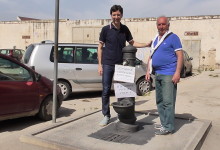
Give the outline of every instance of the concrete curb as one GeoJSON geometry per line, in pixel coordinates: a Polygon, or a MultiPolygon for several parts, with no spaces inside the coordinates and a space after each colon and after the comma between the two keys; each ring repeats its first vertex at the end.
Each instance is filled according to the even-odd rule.
{"type": "Polygon", "coordinates": [[[24,135],[21,135],[19,139],[20,139],[21,142],[27,143],[40,146],[47,148],[49,148],[57,150],[63,149],[68,150],[80,150],[80,148],[75,147],[62,144],[63,143],[57,143],[47,140],[42,139],[38,137],[35,137],[35,135],[42,133],[47,131],[61,126],[67,124],[71,122],[76,121],[83,118],[96,113],[100,112],[102,110],[98,110],[91,113],[86,114],[76,118],[71,119],[67,121],[60,123],[54,124],[39,131],[24,135]]]}
{"type": "Polygon", "coordinates": [[[198,132],[198,133],[191,144],[190,142],[188,146],[186,146],[185,150],[190,150],[188,149],[193,148],[193,150],[200,150],[200,148],[201,148],[206,137],[212,125],[212,122],[210,121],[204,120],[200,120],[198,121],[203,121],[204,123],[203,128],[199,130],[202,132],[198,132]]]}

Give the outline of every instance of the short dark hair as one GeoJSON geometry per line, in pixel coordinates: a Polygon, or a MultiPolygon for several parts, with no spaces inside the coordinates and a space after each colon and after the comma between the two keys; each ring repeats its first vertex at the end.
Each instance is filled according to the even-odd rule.
{"type": "Polygon", "coordinates": [[[123,16],[123,8],[119,5],[113,5],[110,10],[110,16],[112,13],[113,12],[119,11],[123,16]]]}

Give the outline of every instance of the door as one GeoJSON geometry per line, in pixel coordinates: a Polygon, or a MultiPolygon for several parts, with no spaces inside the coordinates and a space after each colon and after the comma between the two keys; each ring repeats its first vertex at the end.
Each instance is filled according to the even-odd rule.
{"type": "Polygon", "coordinates": [[[85,88],[100,88],[101,90],[102,84],[102,78],[98,73],[98,66],[97,51],[98,47],[92,47],[88,46],[82,47],[84,46],[78,46],[77,48],[76,46],[75,56],[74,54],[75,72],[76,78],[79,84],[85,88]]]}
{"type": "Polygon", "coordinates": [[[36,84],[33,80],[32,74],[29,71],[18,64],[10,60],[5,59],[0,57],[0,115],[5,115],[9,114],[25,112],[33,110],[36,106],[36,104],[39,98],[38,90],[38,86],[36,84]]]}
{"type": "Polygon", "coordinates": [[[193,69],[198,69],[200,65],[200,60],[201,44],[201,40],[183,40],[183,49],[188,53],[189,57],[191,57],[194,59],[190,62],[192,62],[193,69]]]}

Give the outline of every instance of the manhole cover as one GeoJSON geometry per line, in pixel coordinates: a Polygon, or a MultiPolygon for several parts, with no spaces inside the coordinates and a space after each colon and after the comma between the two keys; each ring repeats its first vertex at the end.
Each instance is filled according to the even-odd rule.
{"type": "Polygon", "coordinates": [[[102,138],[102,140],[114,142],[122,143],[123,142],[131,136],[116,134],[111,133],[106,136],[102,138]]]}

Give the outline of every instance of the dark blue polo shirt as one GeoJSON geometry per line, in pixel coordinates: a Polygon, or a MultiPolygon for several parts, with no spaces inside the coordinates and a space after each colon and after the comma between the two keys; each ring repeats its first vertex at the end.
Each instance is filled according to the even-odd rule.
{"type": "Polygon", "coordinates": [[[123,48],[126,46],[126,41],[128,42],[132,40],[133,38],[130,31],[126,25],[121,24],[121,28],[119,30],[115,28],[111,23],[110,25],[104,26],[101,31],[99,41],[105,43],[102,54],[102,64],[112,65],[116,64],[120,64],[123,62],[122,49],[123,48]]]}

